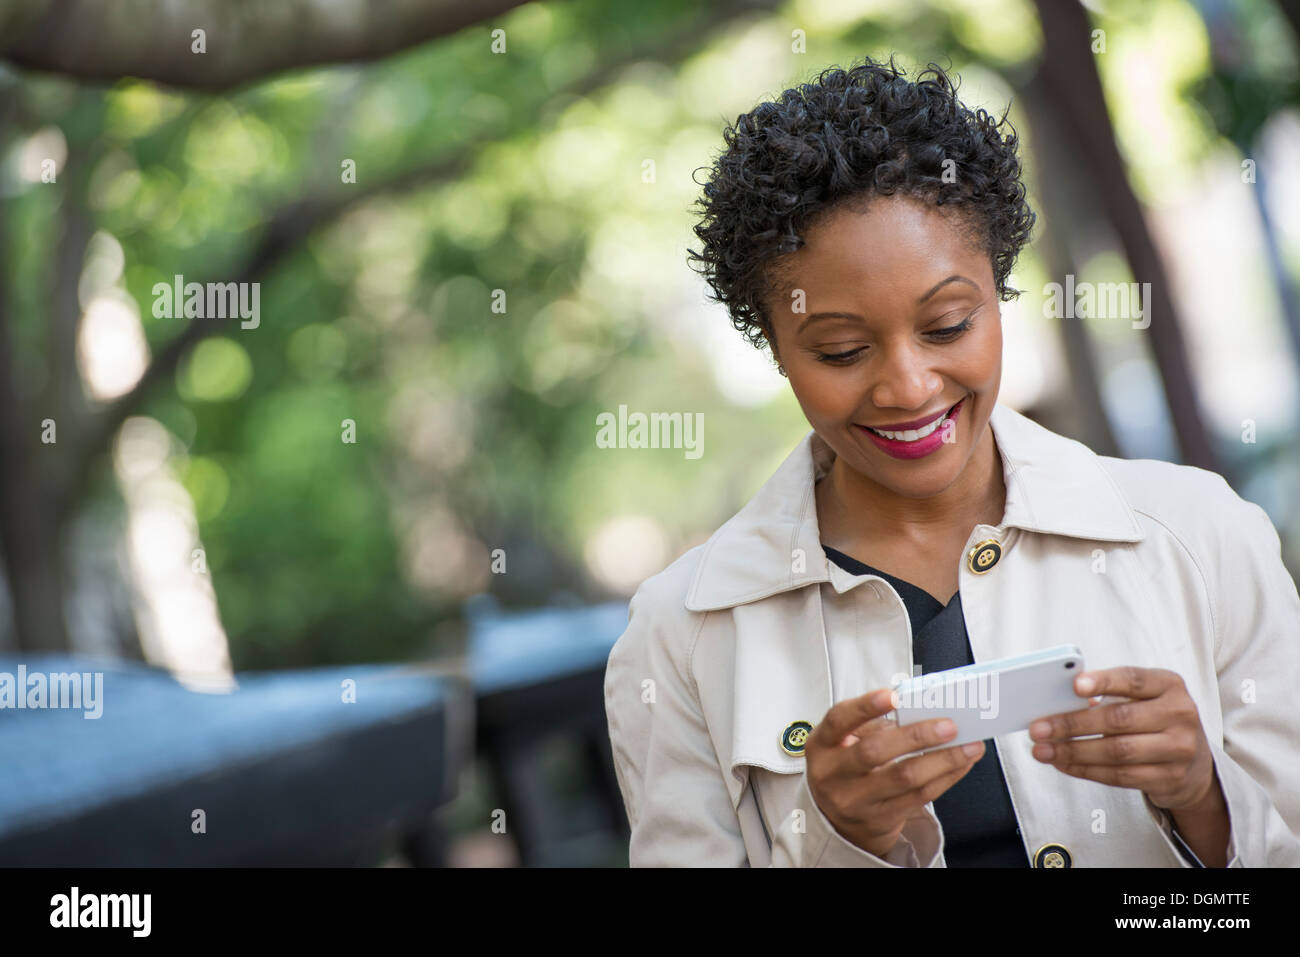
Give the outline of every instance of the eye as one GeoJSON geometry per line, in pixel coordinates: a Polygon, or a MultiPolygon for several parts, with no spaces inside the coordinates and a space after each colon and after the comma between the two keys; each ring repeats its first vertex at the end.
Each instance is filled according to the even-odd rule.
{"type": "Polygon", "coordinates": [[[951,341],[970,329],[973,323],[973,313],[956,325],[941,329],[933,330],[926,334],[942,341],[951,341]]]}
{"type": "Polygon", "coordinates": [[[860,353],[864,351],[866,347],[861,347],[847,352],[834,354],[816,353],[816,357],[818,361],[834,364],[845,364],[851,360],[860,353]]]}

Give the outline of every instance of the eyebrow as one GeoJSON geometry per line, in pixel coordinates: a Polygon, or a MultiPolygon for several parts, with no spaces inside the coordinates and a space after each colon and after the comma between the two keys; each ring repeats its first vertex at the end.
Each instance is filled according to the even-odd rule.
{"type": "MultiPolygon", "coordinates": [[[[922,305],[942,288],[949,284],[956,282],[964,283],[979,291],[979,285],[967,277],[954,274],[939,282],[917,300],[917,306],[922,305]]],[[[796,333],[801,333],[805,327],[815,320],[830,318],[844,318],[863,321],[860,315],[853,313],[837,311],[812,313],[801,324],[796,333]]]]}

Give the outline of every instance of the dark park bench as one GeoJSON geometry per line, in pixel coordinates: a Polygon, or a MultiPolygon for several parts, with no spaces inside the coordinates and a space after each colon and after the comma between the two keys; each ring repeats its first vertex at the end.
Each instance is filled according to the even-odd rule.
{"type": "Polygon", "coordinates": [[[351,865],[375,863],[381,848],[397,844],[410,864],[435,867],[447,863],[447,842],[438,812],[455,796],[462,773],[476,754],[482,761],[505,816],[505,830],[523,866],[576,865],[614,859],[626,846],[627,824],[612,765],[603,701],[603,675],[610,648],[627,624],[626,603],[503,614],[486,596],[470,605],[468,675],[417,666],[363,665],[236,675],[238,688],[225,694],[189,690],[164,670],[136,663],[60,655],[0,657],[0,673],[103,672],[102,715],[90,719],[79,709],[0,709],[0,866],[351,865]],[[545,772],[545,748],[559,741],[574,750],[583,773],[581,801],[567,804],[545,772]],[[344,681],[355,682],[354,701],[344,701],[344,681]]]}
{"type": "Polygon", "coordinates": [[[611,648],[627,626],[627,602],[502,614],[485,596],[470,604],[470,674],[476,694],[477,751],[487,766],[523,866],[579,866],[623,855],[624,862],[629,829],[612,762],[603,691],[605,667],[611,648]],[[584,772],[579,802],[566,801],[546,775],[544,758],[548,744],[567,744],[584,772]]]}
{"type": "Polygon", "coordinates": [[[188,690],[163,670],[128,662],[46,655],[0,657],[0,672],[16,673],[21,663],[29,673],[103,672],[102,716],[88,719],[80,709],[0,709],[0,866],[343,865],[370,863],[380,847],[394,839],[419,843],[433,811],[453,797],[458,770],[469,753],[471,695],[463,679],[397,666],[371,665],[237,675],[238,690],[218,694],[188,690]],[[344,681],[355,681],[355,702],[344,702],[344,681]],[[195,833],[199,810],[206,833],[195,833]]]}

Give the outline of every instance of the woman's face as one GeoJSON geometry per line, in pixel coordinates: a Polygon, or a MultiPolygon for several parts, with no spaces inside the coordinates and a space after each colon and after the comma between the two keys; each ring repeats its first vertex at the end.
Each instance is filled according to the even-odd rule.
{"type": "Polygon", "coordinates": [[[898,194],[872,197],[864,209],[838,208],[805,235],[806,245],[783,261],[781,275],[805,295],[801,308],[796,294],[768,304],[775,334],[775,347],[799,403],[812,427],[856,473],[903,497],[924,498],[937,495],[955,482],[971,459],[997,399],[1001,373],[1001,330],[999,306],[989,256],[966,238],[949,211],[898,194]],[[893,439],[869,431],[893,427],[893,439]]]}

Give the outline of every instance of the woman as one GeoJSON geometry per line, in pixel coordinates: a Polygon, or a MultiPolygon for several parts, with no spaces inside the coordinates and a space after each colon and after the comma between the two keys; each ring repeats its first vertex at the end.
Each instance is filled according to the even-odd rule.
{"type": "Polygon", "coordinates": [[[1013,297],[1007,276],[1034,223],[1021,182],[1014,132],[961,104],[947,75],[933,67],[912,83],[893,67],[867,61],[847,71],[835,69],[738,119],[706,185],[697,261],[740,332],[771,349],[813,429],[750,502],[709,539],[645,582],[632,599],[628,627],[610,655],[604,693],[616,767],[631,826],[632,865],[836,866],[1300,866],[1300,715],[1291,697],[1300,682],[1300,601],[1267,516],[1213,473],[1187,466],[1103,457],[997,403],[1002,361],[999,301],[1013,297]],[[904,677],[1064,644],[1078,645],[1089,670],[1075,679],[1080,708],[980,744],[932,749],[954,733],[937,720],[903,728],[890,720],[892,682],[904,677]]]}

